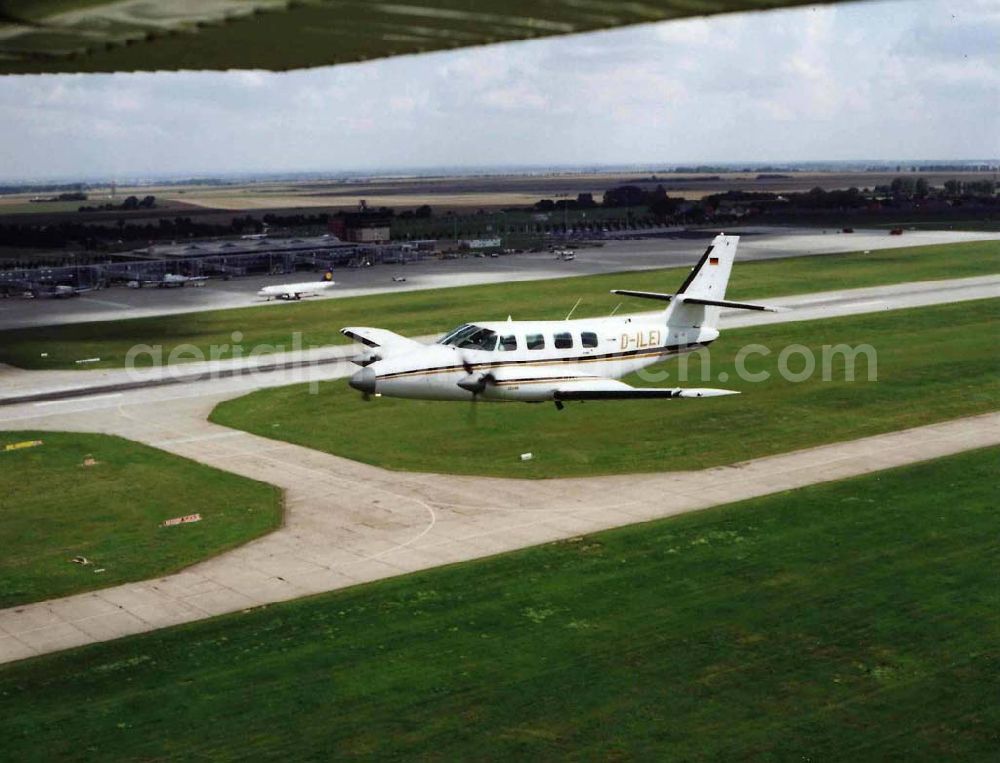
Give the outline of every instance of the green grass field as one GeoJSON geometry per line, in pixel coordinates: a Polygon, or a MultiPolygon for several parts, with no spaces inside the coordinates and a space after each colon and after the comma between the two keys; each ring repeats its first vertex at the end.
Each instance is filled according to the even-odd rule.
{"type": "MultiPolygon", "coordinates": [[[[741,390],[742,396],[697,400],[587,402],[568,405],[561,413],[550,404],[472,404],[376,398],[366,403],[342,381],[323,383],[314,395],[305,384],[262,390],[220,404],[211,415],[213,422],[393,469],[518,477],[551,477],[702,468],[994,410],[1000,402],[1000,354],[996,346],[1000,303],[997,299],[727,331],[713,344],[707,369],[696,356],[690,356],[687,381],[677,379],[680,361],[671,360],[651,370],[670,372],[670,377],[653,385],[633,376],[631,383],[648,386],[721,386],[741,390]],[[822,381],[822,345],[869,343],[877,353],[877,381],[869,381],[867,360],[859,356],[853,382],[846,381],[842,354],[830,364],[830,381],[822,381]],[[799,382],[786,381],[777,371],[780,349],[794,343],[813,349],[818,369],[812,378],[799,382]],[[754,355],[745,365],[751,373],[769,372],[770,378],[762,384],[739,380],[734,363],[739,348],[752,342],[772,348],[769,356],[754,355]],[[534,460],[521,463],[519,453],[533,452],[534,460]]],[[[791,370],[800,372],[805,362],[801,357],[788,363],[791,370]]]]}
{"type": "Polygon", "coordinates": [[[21,431],[0,434],[0,608],[139,580],[175,571],[268,532],[281,523],[282,501],[278,488],[215,469],[131,441],[104,435],[21,431]],[[164,520],[201,512],[202,522],[164,528],[159,526],[164,520]],[[3,444],[42,439],[42,446],[3,453],[3,444]],[[93,563],[86,566],[70,563],[75,556],[84,556],[93,563]],[[98,462],[92,466],[83,465],[88,456],[98,462]]]}
{"type": "MultiPolygon", "coordinates": [[[[174,346],[192,344],[208,356],[210,346],[232,346],[234,330],[243,333],[240,342],[245,354],[261,343],[291,349],[293,332],[301,332],[303,347],[345,342],[338,329],[351,325],[375,325],[413,336],[443,332],[467,320],[501,320],[511,314],[520,319],[552,319],[564,317],[580,297],[584,299],[574,316],[607,315],[623,298],[608,294],[613,287],[670,292],[683,281],[687,268],[670,269],[422,291],[229,310],[4,331],[0,333],[0,362],[27,368],[75,368],[75,359],[99,357],[103,360],[87,367],[123,367],[128,349],[137,344],[161,345],[165,360],[174,346]]],[[[727,296],[733,299],[748,299],[923,280],[954,278],[1000,273],[1000,241],[844,254],[736,264],[727,296]]],[[[624,310],[649,310],[649,302],[626,299],[624,310]]],[[[218,357],[229,357],[228,349],[218,357]]]]}
{"type": "Polygon", "coordinates": [[[988,760],[1000,756],[1000,593],[996,466],[1000,450],[994,448],[625,528],[0,667],[0,737],[10,760],[311,759],[548,760],[988,760]]]}
{"type": "Polygon", "coordinates": [[[0,216],[19,214],[47,214],[73,212],[77,212],[80,206],[95,203],[87,200],[63,201],[57,201],[34,203],[26,200],[19,203],[6,202],[0,205],[0,216]]]}

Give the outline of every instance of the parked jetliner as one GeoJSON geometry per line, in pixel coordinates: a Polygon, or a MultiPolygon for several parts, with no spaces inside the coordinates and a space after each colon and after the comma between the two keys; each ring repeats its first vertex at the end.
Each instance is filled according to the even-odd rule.
{"type": "Polygon", "coordinates": [[[708,397],[736,394],[733,390],[702,388],[635,388],[617,379],[652,364],[708,345],[718,337],[718,316],[721,308],[778,311],[769,306],[728,301],[724,298],[739,237],[717,235],[675,294],[615,290],[611,293],[668,303],[662,313],[555,321],[490,321],[463,324],[429,346],[383,329],[358,327],[342,328],[342,333],[371,349],[354,361],[364,367],[350,378],[349,385],[365,394],[433,400],[554,402],[561,409],[564,401],[589,400],[708,397]]]}
{"type": "Polygon", "coordinates": [[[92,291],[97,287],[76,287],[68,285],[59,285],[35,284],[24,291],[24,296],[30,298],[54,298],[58,299],[74,297],[87,292],[92,291]]]}
{"type": "Polygon", "coordinates": [[[322,281],[306,282],[268,286],[263,287],[256,295],[266,297],[269,302],[271,298],[287,300],[299,300],[304,296],[315,296],[335,286],[335,282],[330,280],[322,281]]]}

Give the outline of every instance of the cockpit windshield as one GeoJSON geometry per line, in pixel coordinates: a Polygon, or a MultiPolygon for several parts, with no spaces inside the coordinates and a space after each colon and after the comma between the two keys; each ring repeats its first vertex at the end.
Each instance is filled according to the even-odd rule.
{"type": "Polygon", "coordinates": [[[494,351],[497,344],[497,335],[495,331],[469,324],[464,324],[448,334],[438,341],[439,344],[455,346],[461,349],[474,349],[486,351],[494,351]]]}
{"type": "Polygon", "coordinates": [[[446,334],[442,338],[438,340],[437,344],[447,345],[452,344],[452,340],[471,329],[477,328],[468,324],[464,324],[446,334]]]}

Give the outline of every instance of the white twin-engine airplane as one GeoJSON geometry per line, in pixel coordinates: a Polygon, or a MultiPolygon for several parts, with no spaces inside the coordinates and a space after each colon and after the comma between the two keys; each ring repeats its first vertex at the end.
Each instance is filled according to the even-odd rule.
{"type": "Polygon", "coordinates": [[[778,311],[770,306],[726,301],[724,296],[740,237],[717,235],[675,294],[614,290],[614,294],[668,302],[664,312],[637,315],[555,321],[468,322],[429,346],[383,329],[358,327],[343,328],[341,333],[372,349],[353,361],[364,367],[350,378],[349,385],[367,396],[372,394],[405,398],[433,400],[553,402],[561,409],[564,401],[708,397],[737,394],[734,390],[703,388],[635,388],[617,379],[652,364],[708,345],[720,335],[717,326],[720,308],[778,311]]]}
{"type": "Polygon", "coordinates": [[[331,280],[307,282],[266,286],[258,291],[257,296],[264,297],[269,301],[273,298],[285,300],[299,300],[305,296],[315,296],[335,286],[335,282],[331,280]]]}

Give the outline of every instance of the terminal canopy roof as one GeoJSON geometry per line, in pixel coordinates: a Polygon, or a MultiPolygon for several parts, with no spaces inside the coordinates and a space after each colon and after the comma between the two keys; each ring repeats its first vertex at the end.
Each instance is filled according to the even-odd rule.
{"type": "Polygon", "coordinates": [[[253,69],[289,70],[556,35],[563,35],[656,21],[736,11],[757,10],[808,4],[805,0],[487,0],[179,0],[0,0],[0,74],[55,72],[85,72],[253,69]]]}

